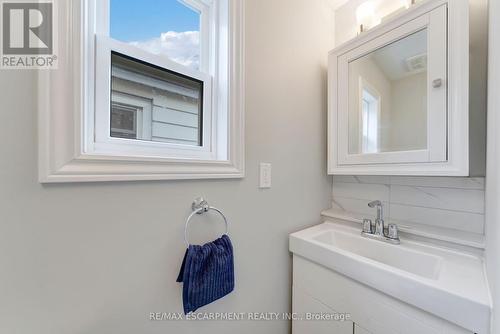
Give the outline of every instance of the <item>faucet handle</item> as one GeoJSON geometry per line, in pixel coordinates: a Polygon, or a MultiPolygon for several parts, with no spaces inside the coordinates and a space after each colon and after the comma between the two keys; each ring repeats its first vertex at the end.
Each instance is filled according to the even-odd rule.
{"type": "Polygon", "coordinates": [[[370,208],[374,208],[378,206],[382,206],[384,204],[379,200],[375,200],[370,202],[369,201],[368,205],[370,208]]]}
{"type": "Polygon", "coordinates": [[[365,233],[372,234],[372,223],[371,219],[363,219],[363,232],[365,233]]]}
{"type": "Polygon", "coordinates": [[[398,229],[396,224],[389,224],[388,227],[388,238],[393,239],[397,239],[399,238],[398,233],[398,229]]]}

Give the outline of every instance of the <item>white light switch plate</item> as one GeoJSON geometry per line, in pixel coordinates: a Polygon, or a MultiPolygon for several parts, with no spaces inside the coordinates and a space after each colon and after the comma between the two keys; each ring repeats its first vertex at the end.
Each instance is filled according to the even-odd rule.
{"type": "Polygon", "coordinates": [[[272,172],[272,165],[269,163],[260,163],[260,180],[259,187],[262,188],[271,188],[272,172]]]}

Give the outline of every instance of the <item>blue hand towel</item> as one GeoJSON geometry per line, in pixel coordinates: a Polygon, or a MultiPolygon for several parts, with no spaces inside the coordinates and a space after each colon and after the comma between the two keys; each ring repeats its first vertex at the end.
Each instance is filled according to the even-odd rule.
{"type": "Polygon", "coordinates": [[[177,282],[183,282],[183,299],[184,313],[194,312],[199,308],[225,296],[234,290],[234,271],[233,250],[231,242],[227,235],[223,235],[222,237],[214,241],[201,246],[197,245],[190,245],[186,251],[177,280],[177,282]]]}

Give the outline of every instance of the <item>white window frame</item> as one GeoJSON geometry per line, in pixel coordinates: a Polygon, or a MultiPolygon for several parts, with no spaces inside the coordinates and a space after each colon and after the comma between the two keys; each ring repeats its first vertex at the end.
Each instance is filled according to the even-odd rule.
{"type": "Polygon", "coordinates": [[[217,160],[215,141],[212,125],[216,120],[216,114],[212,112],[212,84],[211,75],[203,72],[194,70],[170,60],[165,56],[160,56],[149,53],[138,48],[102,35],[97,35],[96,44],[95,101],[94,113],[89,114],[89,118],[87,141],[87,152],[120,156],[130,156],[139,157],[143,156],[160,157],[189,158],[207,160],[217,160]],[[202,130],[203,137],[202,146],[197,146],[114,138],[109,136],[110,122],[111,78],[111,52],[116,52],[165,69],[194,79],[203,83],[202,130]]]}
{"type": "Polygon", "coordinates": [[[76,182],[99,181],[226,178],[240,178],[244,176],[244,0],[184,0],[183,2],[201,14],[201,56],[200,71],[190,69],[161,56],[156,56],[108,37],[109,27],[109,5],[103,6],[103,0],[76,0],[58,2],[59,44],[59,69],[39,72],[39,182],[76,182]],[[207,135],[201,147],[178,144],[150,142],[109,137],[110,77],[110,54],[111,50],[134,57],[155,65],[168,68],[204,82],[204,115],[203,133],[207,135]]]}
{"type": "Polygon", "coordinates": [[[365,140],[363,131],[364,131],[363,103],[364,99],[364,91],[368,91],[366,92],[373,97],[373,101],[368,101],[369,108],[373,108],[373,104],[377,104],[376,116],[377,120],[377,137],[375,141],[376,148],[378,147],[380,140],[380,136],[379,129],[381,121],[381,108],[382,100],[381,95],[373,85],[372,85],[362,77],[360,75],[359,80],[359,119],[358,123],[360,126],[359,140],[361,150],[360,150],[362,154],[374,153],[372,152],[366,152],[364,148],[367,144],[365,140]]]}

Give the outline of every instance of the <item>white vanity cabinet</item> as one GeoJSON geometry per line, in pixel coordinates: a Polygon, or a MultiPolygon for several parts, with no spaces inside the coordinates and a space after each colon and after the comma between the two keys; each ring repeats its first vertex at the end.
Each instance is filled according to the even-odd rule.
{"type": "Polygon", "coordinates": [[[326,320],[309,321],[304,319],[292,321],[292,334],[299,334],[417,334],[471,334],[473,333],[456,325],[422,310],[384,294],[376,290],[304,258],[293,254],[293,300],[292,308],[295,316],[305,318],[306,314],[322,315],[345,314],[349,315],[349,319],[344,321],[326,320]]]}
{"type": "Polygon", "coordinates": [[[351,320],[337,321],[333,321],[317,319],[313,319],[312,317],[320,317],[323,315],[332,315],[338,312],[328,307],[318,300],[308,295],[300,290],[294,290],[293,297],[293,313],[302,318],[302,320],[292,321],[292,334],[334,334],[353,334],[354,324],[351,320]],[[312,316],[308,320],[308,315],[312,316]]]}
{"type": "Polygon", "coordinates": [[[329,55],[329,121],[328,130],[330,174],[364,175],[422,175],[469,176],[469,127],[468,123],[469,75],[468,0],[428,0],[419,3],[398,16],[388,20],[331,51],[329,55]]]}

